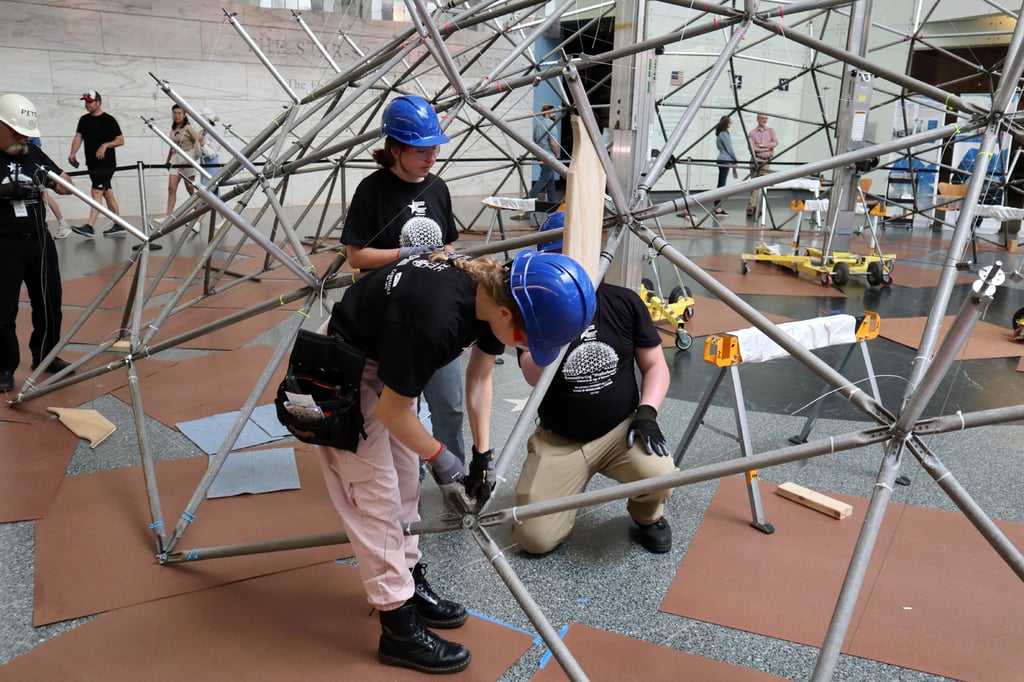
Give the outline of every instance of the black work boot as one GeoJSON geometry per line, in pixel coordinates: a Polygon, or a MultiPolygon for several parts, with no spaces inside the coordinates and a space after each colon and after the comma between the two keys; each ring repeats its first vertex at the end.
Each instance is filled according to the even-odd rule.
{"type": "Polygon", "coordinates": [[[412,604],[407,603],[395,610],[379,612],[382,631],[379,643],[378,656],[381,662],[388,665],[410,668],[427,674],[450,674],[459,672],[467,667],[471,659],[471,654],[467,648],[460,644],[442,639],[425,627],[412,604]]]}
{"type": "Polygon", "coordinates": [[[415,586],[415,594],[405,603],[413,605],[416,609],[420,618],[427,626],[440,629],[448,629],[460,627],[466,622],[468,615],[464,607],[457,603],[440,598],[432,589],[425,577],[426,564],[418,563],[412,570],[415,586]]]}

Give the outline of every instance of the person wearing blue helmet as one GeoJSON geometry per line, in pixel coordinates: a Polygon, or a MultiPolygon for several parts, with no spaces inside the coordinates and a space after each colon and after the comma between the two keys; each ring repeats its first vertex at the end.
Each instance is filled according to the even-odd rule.
{"type": "MultiPolygon", "coordinates": [[[[384,147],[374,150],[373,157],[380,168],[360,182],[351,200],[340,240],[346,246],[348,263],[361,271],[379,268],[397,259],[440,248],[451,251],[459,235],[453,216],[450,193],[444,181],[429,172],[436,161],[439,145],[449,142],[431,105],[424,98],[407,95],[392,99],[383,110],[380,134],[384,139],[384,147]]],[[[434,437],[447,444],[461,461],[465,461],[465,446],[463,433],[464,415],[461,363],[457,357],[448,365],[439,369],[425,386],[423,397],[427,405],[434,437]]]]}
{"type": "MultiPolygon", "coordinates": [[[[555,499],[583,492],[591,478],[599,473],[622,483],[646,479],[676,471],[664,437],[655,419],[669,387],[669,373],[657,329],[636,292],[602,282],[596,291],[596,312],[590,324],[571,344],[538,410],[540,424],[528,441],[528,453],[516,487],[516,506],[555,499]],[[641,381],[637,386],[635,367],[640,369],[641,381]]],[[[630,497],[626,509],[636,525],[630,528],[633,539],[653,554],[671,550],[671,529],[663,514],[671,489],[630,497]]],[[[512,526],[512,537],[524,551],[535,555],[551,551],[567,538],[575,522],[575,509],[525,520],[512,526]]],[[[542,364],[530,349],[520,351],[520,367],[531,386],[539,379],[542,364]]],[[[564,211],[555,211],[541,225],[541,232],[565,227],[564,211]]],[[[537,244],[540,252],[561,253],[562,238],[537,244]]]]}
{"type": "Polygon", "coordinates": [[[472,655],[463,645],[440,638],[427,628],[457,628],[468,619],[463,606],[437,596],[426,581],[417,536],[404,534],[405,525],[419,520],[420,481],[417,464],[423,460],[440,486],[464,485],[470,497],[487,498],[494,483],[491,470],[490,418],[493,396],[492,372],[495,358],[508,345],[529,349],[536,362],[553,362],[563,344],[579,336],[594,314],[595,292],[583,267],[567,256],[524,251],[505,267],[496,261],[435,251],[391,262],[356,281],[335,306],[323,330],[344,340],[367,355],[360,391],[365,436],[352,451],[323,446],[319,448],[326,487],[348,533],[370,604],[379,612],[382,631],[377,655],[383,663],[430,673],[455,673],[466,668],[472,655]],[[466,374],[466,395],[475,455],[468,476],[447,443],[432,438],[417,417],[414,402],[433,373],[472,346],[466,374]]]}

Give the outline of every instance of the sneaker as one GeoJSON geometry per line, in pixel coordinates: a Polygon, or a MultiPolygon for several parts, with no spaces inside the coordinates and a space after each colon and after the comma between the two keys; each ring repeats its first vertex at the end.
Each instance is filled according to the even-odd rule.
{"type": "Polygon", "coordinates": [[[113,225],[102,233],[106,237],[124,237],[127,233],[126,229],[118,225],[113,225]]]}
{"type": "Polygon", "coordinates": [[[14,371],[2,370],[0,373],[0,391],[6,392],[14,390],[14,371]]]}
{"type": "Polygon", "coordinates": [[[63,239],[69,236],[72,232],[70,226],[66,223],[61,223],[53,237],[56,239],[63,239]]]}
{"type": "Polygon", "coordinates": [[[671,528],[664,516],[653,523],[648,525],[637,524],[631,530],[631,537],[647,550],[652,553],[666,553],[671,550],[672,542],[671,528]]]}
{"type": "Polygon", "coordinates": [[[511,220],[521,221],[525,221],[530,220],[530,216],[526,213],[521,212],[510,217],[511,220]]]}
{"type": "Polygon", "coordinates": [[[676,214],[677,217],[687,218],[691,217],[689,212],[685,210],[681,212],[676,214]]]}
{"type": "Polygon", "coordinates": [[[81,225],[73,226],[72,225],[71,229],[74,233],[90,239],[94,238],[95,232],[93,226],[88,224],[81,225]]]}

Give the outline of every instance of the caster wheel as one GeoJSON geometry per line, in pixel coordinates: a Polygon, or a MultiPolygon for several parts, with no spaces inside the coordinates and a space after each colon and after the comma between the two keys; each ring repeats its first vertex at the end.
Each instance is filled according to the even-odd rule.
{"type": "Polygon", "coordinates": [[[850,270],[849,265],[845,262],[838,262],[835,267],[832,275],[834,283],[838,286],[843,286],[849,282],[850,274],[850,270]]]}
{"type": "Polygon", "coordinates": [[[681,329],[677,331],[675,344],[678,349],[683,351],[687,350],[691,347],[693,340],[692,336],[684,330],[681,329]]]}
{"type": "Polygon", "coordinates": [[[823,286],[828,287],[832,285],[832,276],[826,273],[822,273],[820,280],[822,285],[823,286]]]}
{"type": "Polygon", "coordinates": [[[748,274],[750,268],[749,264],[745,261],[743,261],[741,265],[741,273],[744,275],[748,274]]]}

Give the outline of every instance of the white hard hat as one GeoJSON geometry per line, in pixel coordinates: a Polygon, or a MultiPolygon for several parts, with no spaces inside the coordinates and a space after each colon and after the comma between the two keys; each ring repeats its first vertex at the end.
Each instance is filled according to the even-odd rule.
{"type": "Polygon", "coordinates": [[[37,112],[34,104],[24,96],[12,93],[0,96],[0,120],[18,133],[31,138],[40,136],[37,125],[37,112]]]}

